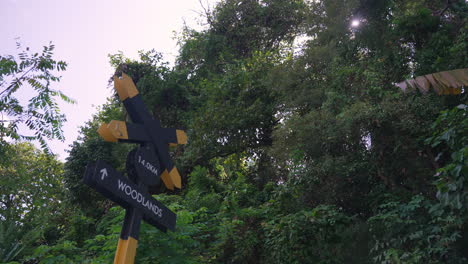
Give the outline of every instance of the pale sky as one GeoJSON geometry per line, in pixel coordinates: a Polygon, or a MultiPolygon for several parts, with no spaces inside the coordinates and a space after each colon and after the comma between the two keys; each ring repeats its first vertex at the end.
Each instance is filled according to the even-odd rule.
{"type": "MultiPolygon", "coordinates": [[[[202,8],[199,0],[138,0],[132,1],[111,0],[0,0],[0,16],[3,20],[0,24],[0,55],[13,55],[17,53],[15,41],[18,36],[24,47],[29,47],[34,51],[40,52],[51,40],[55,46],[54,58],[68,62],[67,70],[61,73],[62,79],[60,83],[52,85],[77,101],[75,105],[59,103],[68,120],[64,128],[65,142],[55,141],[50,143],[53,152],[63,161],[68,154],[64,151],[78,137],[78,127],[83,125],[96,111],[96,107],[105,103],[107,97],[111,95],[111,90],[106,86],[113,71],[108,62],[108,55],[122,51],[128,57],[137,59],[137,51],[154,49],[164,54],[164,59],[172,63],[178,51],[174,32],[181,32],[184,21],[192,28],[201,28],[199,22],[204,20],[199,14],[202,8]]],[[[201,0],[204,6],[213,6],[217,0],[201,0]]]]}

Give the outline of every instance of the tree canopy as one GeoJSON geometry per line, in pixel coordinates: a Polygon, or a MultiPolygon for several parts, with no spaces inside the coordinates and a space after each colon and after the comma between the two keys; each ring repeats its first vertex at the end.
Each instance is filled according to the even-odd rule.
{"type": "MultiPolygon", "coordinates": [[[[420,76],[468,68],[467,23],[468,4],[462,0],[441,1],[429,0],[406,1],[392,0],[314,1],[292,0],[223,0],[206,13],[207,27],[199,31],[188,28],[180,35],[180,51],[174,66],[170,67],[157,51],[142,51],[138,60],[129,59],[120,53],[109,56],[111,65],[132,77],[145,102],[164,127],[175,127],[187,131],[189,143],[172,149],[172,155],[183,178],[183,190],[176,193],[164,190],[156,197],[179,215],[176,232],[163,234],[145,223],[142,228],[136,263],[465,263],[467,259],[467,192],[464,187],[468,171],[466,87],[448,95],[422,92],[419,88],[404,92],[395,84],[420,76]]],[[[123,172],[126,155],[132,146],[105,142],[95,133],[99,123],[113,119],[124,120],[127,114],[114,96],[81,129],[81,136],[71,147],[63,172],[63,203],[74,208],[57,238],[37,242],[35,249],[17,254],[12,260],[28,263],[108,263],[112,260],[124,211],[80,183],[87,162],[101,158],[123,172]]]]}

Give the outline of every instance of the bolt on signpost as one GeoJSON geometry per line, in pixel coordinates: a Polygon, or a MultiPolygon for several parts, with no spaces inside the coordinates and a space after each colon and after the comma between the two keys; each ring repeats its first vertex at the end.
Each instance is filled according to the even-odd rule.
{"type": "Polygon", "coordinates": [[[174,165],[169,153],[169,145],[180,144],[187,144],[187,138],[184,131],[171,128],[162,128],[159,121],[153,118],[146,108],[131,78],[122,72],[122,77],[114,76],[114,86],[133,123],[113,120],[108,124],[102,124],[98,130],[99,135],[107,142],[122,142],[137,143],[141,146],[133,150],[127,155],[127,173],[129,177],[125,177],[109,165],[100,160],[88,164],[84,177],[84,182],[108,198],[126,209],[125,217],[113,264],[134,263],[140,225],[142,219],[164,232],[168,229],[174,231],[176,223],[176,215],[166,207],[151,196],[148,188],[158,186],[161,180],[168,189],[181,188],[181,178],[177,169],[174,165]]]}

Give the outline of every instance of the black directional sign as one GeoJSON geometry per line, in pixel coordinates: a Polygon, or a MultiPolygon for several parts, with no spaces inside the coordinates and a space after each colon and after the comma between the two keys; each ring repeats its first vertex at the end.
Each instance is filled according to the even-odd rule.
{"type": "Polygon", "coordinates": [[[147,191],[133,183],[126,177],[125,177],[115,170],[109,165],[102,161],[97,161],[96,163],[88,165],[85,173],[84,182],[91,187],[98,191],[106,197],[127,209],[134,208],[138,209],[143,215],[143,219],[147,222],[157,227],[163,231],[167,229],[174,230],[176,222],[176,215],[165,206],[152,197],[147,191]]]}
{"type": "Polygon", "coordinates": [[[107,124],[103,124],[98,130],[99,135],[107,142],[124,142],[141,144],[127,155],[127,177],[125,177],[103,161],[98,161],[88,164],[84,177],[84,182],[111,200],[117,203],[126,209],[125,219],[115,255],[114,263],[123,264],[134,263],[140,224],[142,219],[165,232],[168,229],[174,231],[176,224],[176,214],[152,197],[148,190],[150,188],[157,190],[161,179],[167,189],[181,188],[181,178],[177,169],[173,163],[169,153],[169,145],[187,143],[187,138],[184,131],[171,128],[162,128],[158,119],[154,119],[148,111],[132,79],[123,73],[121,77],[114,76],[114,86],[128,113],[133,123],[114,120],[107,124]]]}

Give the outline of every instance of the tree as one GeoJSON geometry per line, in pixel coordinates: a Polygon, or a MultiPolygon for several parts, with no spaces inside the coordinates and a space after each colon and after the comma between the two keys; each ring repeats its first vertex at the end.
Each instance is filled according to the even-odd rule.
{"type": "MultiPolygon", "coordinates": [[[[386,0],[320,1],[224,0],[207,15],[208,27],[200,32],[186,30],[181,40],[180,54],[174,68],[168,67],[156,52],[141,52],[139,61],[128,60],[121,54],[111,56],[112,66],[131,75],[148,106],[166,126],[183,128],[188,131],[189,145],[173,150],[174,157],[182,164],[185,189],[181,192],[182,198],[165,196],[177,208],[189,211],[186,224],[193,229],[189,232],[183,228],[173,233],[183,239],[169,243],[167,252],[177,252],[184,247],[184,255],[208,263],[397,263],[401,262],[464,263],[466,258],[466,187],[466,92],[443,97],[432,93],[402,92],[394,83],[417,76],[466,68],[466,2],[428,0],[408,1],[386,0]],[[302,46],[293,47],[294,39],[300,36],[306,39],[302,46]],[[359,26],[352,25],[352,20],[360,20],[359,26]]],[[[125,116],[117,101],[111,99],[83,129],[83,138],[74,143],[66,168],[67,185],[74,198],[69,201],[100,211],[91,216],[93,224],[116,218],[103,199],[89,207],[97,199],[79,183],[88,158],[104,158],[114,166],[124,168],[124,151],[101,141],[95,132],[98,123],[125,116]]],[[[96,224],[99,235],[87,242],[76,232],[66,237],[75,243],[43,248],[45,253],[68,249],[71,256],[77,247],[107,248],[104,258],[111,258],[109,233],[103,232],[103,225],[96,224]]],[[[144,253],[152,254],[151,246],[146,243],[144,253]]],[[[87,238],[93,237],[95,230],[89,227],[87,238]]],[[[154,256],[140,255],[153,263],[154,256]]],[[[153,243],[161,244],[159,238],[152,238],[153,243]]],[[[111,228],[115,237],[118,228],[111,228]]]]}
{"type": "Polygon", "coordinates": [[[0,113],[6,114],[10,120],[1,120],[0,125],[0,139],[3,143],[7,136],[14,139],[33,140],[38,140],[43,149],[48,149],[46,139],[58,139],[63,140],[62,126],[66,120],[64,115],[61,113],[56,101],[57,96],[69,104],[75,102],[60,91],[52,88],[51,83],[60,81],[60,77],[56,76],[56,72],[62,71],[66,70],[67,64],[63,61],[56,61],[53,56],[54,45],[50,43],[48,46],[44,46],[42,53],[32,53],[29,48],[23,49],[21,44],[17,43],[17,49],[20,50],[17,58],[11,55],[0,55],[0,113]],[[20,89],[23,90],[29,89],[33,90],[29,92],[23,91],[23,93],[32,95],[27,100],[27,104],[18,99],[15,95],[20,89]],[[34,135],[26,135],[19,133],[18,128],[19,124],[25,124],[27,128],[34,132],[34,135]]]}
{"type": "Polygon", "coordinates": [[[0,112],[7,120],[0,120],[0,227],[2,235],[0,241],[0,261],[9,261],[31,253],[32,246],[41,243],[53,243],[63,235],[62,203],[64,199],[64,190],[62,178],[63,169],[61,164],[54,155],[35,149],[30,143],[7,143],[7,139],[34,141],[38,140],[43,150],[49,151],[45,140],[54,138],[63,140],[62,127],[66,117],[61,113],[56,101],[57,96],[69,103],[75,102],[58,90],[52,89],[51,84],[61,79],[55,73],[66,69],[67,64],[62,61],[56,61],[53,57],[54,45],[44,46],[42,53],[31,53],[28,47],[24,51],[18,42],[17,47],[20,51],[17,58],[10,55],[0,55],[0,112]],[[18,126],[22,123],[33,132],[33,136],[25,135],[19,132],[18,126]],[[25,101],[16,97],[18,90],[29,95],[25,101]]]}
{"type": "Polygon", "coordinates": [[[61,207],[64,200],[64,191],[62,175],[63,171],[63,165],[55,156],[39,150],[29,143],[17,143],[7,150],[8,161],[0,163],[0,227],[4,235],[0,241],[0,258],[4,261],[14,259],[29,253],[35,243],[54,242],[63,235],[62,215],[63,211],[61,207]]]}

